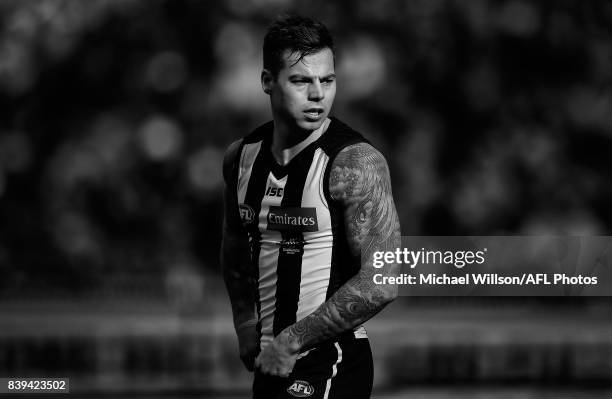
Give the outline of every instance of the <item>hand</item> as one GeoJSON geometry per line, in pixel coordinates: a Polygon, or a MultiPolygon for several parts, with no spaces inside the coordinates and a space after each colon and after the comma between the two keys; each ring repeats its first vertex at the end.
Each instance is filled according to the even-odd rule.
{"type": "Polygon", "coordinates": [[[240,357],[247,369],[252,372],[254,369],[255,358],[257,355],[259,348],[259,337],[256,328],[256,321],[243,323],[237,330],[240,357]]]}
{"type": "Polygon", "coordinates": [[[291,342],[287,330],[284,330],[268,345],[264,348],[255,361],[255,367],[259,369],[263,374],[268,374],[273,376],[288,377],[292,370],[299,354],[299,348],[297,344],[291,342]]]}

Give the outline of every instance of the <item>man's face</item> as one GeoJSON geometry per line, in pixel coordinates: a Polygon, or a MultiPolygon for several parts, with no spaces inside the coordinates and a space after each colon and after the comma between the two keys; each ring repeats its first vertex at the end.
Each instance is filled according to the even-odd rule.
{"type": "Polygon", "coordinates": [[[291,52],[287,50],[283,55],[284,65],[275,78],[268,74],[267,80],[264,73],[263,86],[270,95],[273,114],[291,129],[297,128],[301,130],[312,131],[318,129],[325,121],[331,109],[336,94],[336,84],[333,52],[327,48],[306,56],[300,61],[295,63],[297,55],[291,56],[291,52]]]}

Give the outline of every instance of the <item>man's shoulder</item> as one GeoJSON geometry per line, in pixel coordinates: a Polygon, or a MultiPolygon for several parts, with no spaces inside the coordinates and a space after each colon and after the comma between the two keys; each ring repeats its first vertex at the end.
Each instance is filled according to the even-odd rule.
{"type": "Polygon", "coordinates": [[[332,165],[332,169],[340,170],[345,168],[354,169],[372,170],[377,171],[387,171],[388,169],[386,160],[382,153],[369,142],[359,142],[348,145],[342,148],[334,159],[332,165]]]}
{"type": "Polygon", "coordinates": [[[224,158],[223,169],[224,176],[227,181],[228,173],[233,169],[242,148],[246,144],[250,144],[258,142],[264,139],[266,136],[270,134],[273,128],[273,121],[269,121],[259,126],[245,136],[233,142],[227,147],[224,158]]]}
{"type": "Polygon", "coordinates": [[[321,147],[332,159],[336,157],[337,154],[345,148],[360,143],[369,143],[369,141],[360,133],[337,118],[331,117],[331,123],[326,133],[321,140],[321,147]]]}
{"type": "Polygon", "coordinates": [[[236,160],[239,156],[240,148],[242,147],[243,139],[238,139],[230,144],[227,148],[225,152],[223,163],[223,177],[226,182],[230,181],[235,173],[233,173],[235,169],[236,160]]]}
{"type": "Polygon", "coordinates": [[[332,163],[330,170],[329,188],[332,199],[344,201],[362,197],[365,193],[374,190],[379,190],[389,185],[389,171],[386,159],[378,150],[369,143],[365,142],[359,142],[345,147],[337,154],[332,163]]]}
{"type": "Polygon", "coordinates": [[[327,188],[332,199],[343,201],[358,197],[363,194],[364,190],[368,190],[382,181],[388,179],[389,172],[386,160],[380,151],[373,146],[364,136],[337,119],[333,118],[333,129],[329,137],[335,141],[331,154],[331,160],[329,168],[329,182],[327,188]]]}

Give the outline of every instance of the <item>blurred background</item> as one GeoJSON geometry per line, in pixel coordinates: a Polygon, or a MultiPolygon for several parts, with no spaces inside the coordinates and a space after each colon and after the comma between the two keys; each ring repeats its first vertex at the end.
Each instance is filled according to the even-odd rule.
{"type": "MultiPolygon", "coordinates": [[[[328,25],[337,42],[338,95],[332,113],[367,136],[388,158],[403,235],[609,235],[612,225],[612,156],[612,3],[606,1],[460,0],[309,1],[271,0],[182,1],[178,0],[1,0],[0,5],[0,376],[70,376],[72,391],[84,395],[175,397],[248,397],[250,377],[240,364],[218,260],[222,214],[222,160],[225,147],[271,117],[267,100],[260,87],[261,47],[266,26],[279,14],[288,10],[318,18],[328,25]]],[[[612,303],[606,298],[401,298],[368,324],[376,362],[375,398],[543,398],[612,398],[612,303]]]]}

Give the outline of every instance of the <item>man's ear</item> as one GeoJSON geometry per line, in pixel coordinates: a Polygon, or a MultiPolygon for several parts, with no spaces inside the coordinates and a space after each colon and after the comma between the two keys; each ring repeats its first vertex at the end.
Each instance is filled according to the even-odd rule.
{"type": "Polygon", "coordinates": [[[261,71],[261,82],[263,91],[267,94],[271,93],[273,81],[274,79],[272,74],[269,70],[265,69],[261,71]]]}

